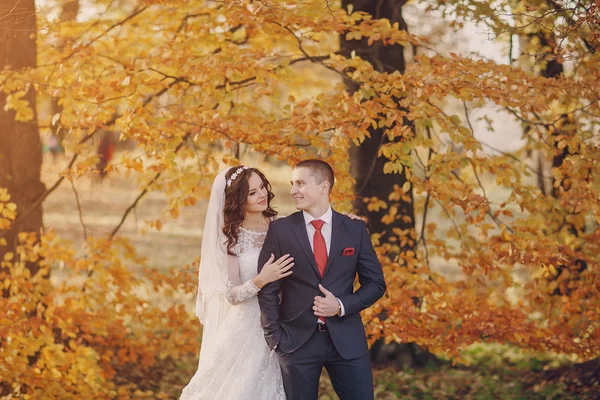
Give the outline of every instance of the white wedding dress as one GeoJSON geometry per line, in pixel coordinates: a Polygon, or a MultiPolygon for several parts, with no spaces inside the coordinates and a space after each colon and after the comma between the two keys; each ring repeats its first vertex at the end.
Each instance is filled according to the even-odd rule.
{"type": "Polygon", "coordinates": [[[250,280],[257,275],[258,258],[267,232],[256,232],[241,228],[238,243],[233,250],[237,257],[229,256],[228,269],[227,299],[232,306],[219,327],[218,338],[209,349],[202,348],[199,368],[190,382],[183,390],[181,400],[286,400],[277,355],[267,347],[260,321],[260,312],[257,296],[258,290],[250,280]]]}

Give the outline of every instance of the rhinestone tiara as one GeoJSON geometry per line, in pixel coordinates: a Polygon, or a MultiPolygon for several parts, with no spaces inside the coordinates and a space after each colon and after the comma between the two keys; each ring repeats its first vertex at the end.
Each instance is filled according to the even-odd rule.
{"type": "Polygon", "coordinates": [[[248,167],[246,166],[241,166],[243,167],[239,167],[231,176],[227,181],[227,187],[231,186],[231,185],[233,182],[239,175],[244,170],[248,169],[248,167]]]}

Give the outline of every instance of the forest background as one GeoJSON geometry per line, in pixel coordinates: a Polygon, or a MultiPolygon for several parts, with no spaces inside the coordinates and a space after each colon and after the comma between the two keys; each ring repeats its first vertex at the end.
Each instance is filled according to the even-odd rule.
{"type": "MultiPolygon", "coordinates": [[[[215,174],[226,165],[246,164],[262,168],[274,185],[276,207],[282,216],[294,212],[288,191],[291,166],[301,159],[318,156],[335,167],[334,208],[365,216],[389,286],[385,297],[362,315],[370,341],[377,398],[594,398],[600,386],[599,174],[600,72],[600,1],[491,1],[309,0],[299,1],[7,0],[0,2],[0,380],[0,398],[176,398],[195,371],[202,329],[193,312],[205,203],[215,174]]],[[[325,375],[320,397],[335,398],[325,375]]]]}

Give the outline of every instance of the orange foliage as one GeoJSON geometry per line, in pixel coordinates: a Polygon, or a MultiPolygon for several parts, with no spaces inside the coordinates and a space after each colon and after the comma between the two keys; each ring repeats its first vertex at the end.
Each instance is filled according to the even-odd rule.
{"type": "MultiPolygon", "coordinates": [[[[460,362],[460,350],[477,341],[496,341],[530,349],[553,350],[587,359],[600,356],[600,230],[600,155],[598,143],[600,83],[599,52],[588,51],[587,44],[597,45],[597,8],[591,9],[585,23],[564,27],[564,19],[534,2],[505,2],[511,13],[536,16],[536,26],[554,22],[565,39],[559,58],[575,60],[577,68],[556,78],[547,79],[523,68],[451,53],[449,57],[422,51],[403,73],[380,73],[355,54],[348,59],[336,53],[339,35],[380,45],[431,46],[432,38],[414,36],[385,20],[345,10],[320,0],[255,2],[143,1],[115,10],[102,0],[94,5],[99,15],[55,24],[44,12],[38,16],[38,68],[0,71],[0,89],[8,94],[7,107],[17,110],[17,119],[31,119],[31,105],[21,99],[26,88],[33,84],[41,101],[56,98],[64,110],[58,115],[41,117],[40,126],[57,124],[66,135],[64,145],[74,164],[64,174],[73,180],[94,170],[97,160],[90,138],[102,129],[120,130],[122,138],[136,139],[145,157],[125,152],[115,168],[147,177],[148,189],[164,191],[169,197],[168,210],[149,225],[159,230],[165,218],[178,218],[178,210],[206,196],[221,161],[233,162],[212,152],[210,145],[218,141],[248,144],[252,150],[294,162],[316,154],[333,164],[338,178],[333,196],[338,207],[347,210],[354,195],[348,150],[369,136],[369,127],[386,127],[389,139],[402,138],[381,148],[380,156],[387,158],[386,173],[407,173],[410,184],[392,189],[388,199],[365,199],[369,208],[386,210],[385,222],[390,224],[402,217],[394,203],[414,199],[418,217],[426,215],[425,207],[437,207],[440,216],[412,230],[394,230],[394,240],[380,243],[376,232],[373,237],[388,280],[388,294],[364,315],[370,337],[416,343],[460,362]],[[517,152],[486,156],[469,120],[443,111],[447,100],[476,106],[488,101],[529,126],[527,142],[517,152]],[[536,172],[523,159],[534,150],[550,158],[566,147],[570,153],[563,163],[550,171],[558,185],[558,197],[541,194],[534,181],[536,172]],[[458,266],[463,275],[451,282],[429,264],[434,257],[439,263],[458,266]],[[492,199],[485,190],[490,183],[508,192],[502,200],[492,199]],[[465,150],[459,153],[443,146],[442,133],[465,150]],[[563,115],[572,116],[573,125],[560,126],[563,115]],[[515,271],[524,271],[531,279],[516,280],[515,271]],[[415,123],[415,130],[402,125],[403,117],[415,123]],[[432,149],[427,158],[417,157],[423,149],[432,149]],[[398,254],[407,243],[413,250],[398,254]],[[345,84],[358,88],[351,95],[345,84]],[[386,309],[386,320],[377,318],[386,309]]],[[[196,292],[195,265],[160,273],[149,267],[124,237],[91,237],[80,250],[47,230],[39,238],[23,232],[16,252],[1,260],[0,283],[11,295],[0,299],[0,382],[10,386],[11,393],[50,398],[135,398],[135,383],[119,384],[114,377],[123,367],[148,368],[160,360],[198,353],[199,326],[177,301],[162,304],[156,297],[168,298],[171,292],[196,292]],[[68,278],[57,286],[29,274],[25,261],[39,262],[43,271],[52,268],[68,278]]],[[[506,23],[487,1],[428,2],[455,22],[464,17],[488,22],[493,32],[526,35],[533,24],[506,23]]],[[[0,191],[0,230],[7,230],[17,214],[8,194],[0,191]]]]}

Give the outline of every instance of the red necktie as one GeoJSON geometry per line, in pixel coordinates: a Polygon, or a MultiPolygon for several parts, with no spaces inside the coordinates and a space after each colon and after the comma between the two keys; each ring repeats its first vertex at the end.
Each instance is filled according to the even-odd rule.
{"type": "MultiPolygon", "coordinates": [[[[322,234],[321,229],[324,223],[324,221],[316,219],[310,222],[315,227],[315,232],[313,238],[313,251],[316,263],[321,277],[323,277],[325,270],[328,258],[327,250],[325,240],[322,234]]],[[[325,319],[323,317],[319,317],[320,321],[325,323],[325,319]]]]}

